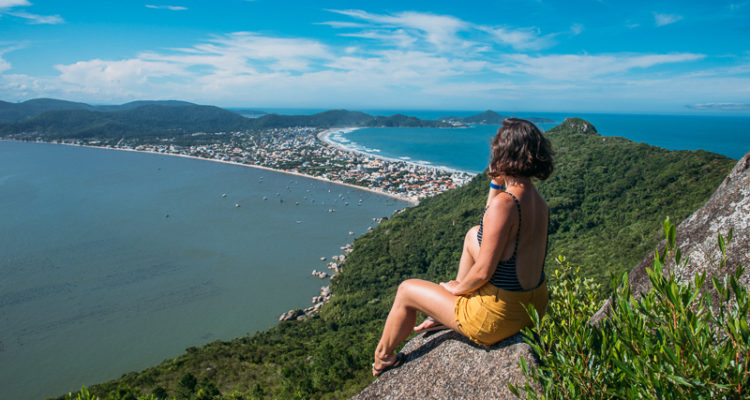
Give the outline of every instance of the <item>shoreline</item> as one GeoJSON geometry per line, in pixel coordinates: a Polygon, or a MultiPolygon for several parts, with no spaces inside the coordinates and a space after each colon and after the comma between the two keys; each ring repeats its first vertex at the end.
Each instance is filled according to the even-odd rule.
{"type": "Polygon", "coordinates": [[[376,158],[390,162],[399,162],[413,165],[418,167],[427,168],[431,168],[437,171],[448,173],[460,173],[472,175],[476,175],[476,173],[471,172],[440,165],[435,165],[424,162],[421,163],[413,160],[407,160],[374,154],[331,140],[329,136],[340,133],[346,134],[364,128],[358,127],[342,127],[340,128],[330,128],[320,132],[317,135],[318,139],[324,143],[344,151],[370,157],[376,158]]]}
{"type": "Polygon", "coordinates": [[[204,161],[216,162],[231,165],[260,169],[268,171],[292,175],[303,178],[307,178],[329,183],[348,187],[386,196],[407,202],[414,206],[419,204],[419,200],[411,197],[403,196],[377,189],[336,181],[318,176],[314,176],[292,171],[286,171],[258,165],[239,163],[240,162],[221,160],[194,156],[176,153],[168,153],[149,151],[112,147],[85,145],[69,143],[41,142],[33,141],[10,140],[0,137],[0,141],[24,143],[39,143],[60,145],[96,149],[125,151],[146,154],[151,154],[180,157],[204,161]]]}

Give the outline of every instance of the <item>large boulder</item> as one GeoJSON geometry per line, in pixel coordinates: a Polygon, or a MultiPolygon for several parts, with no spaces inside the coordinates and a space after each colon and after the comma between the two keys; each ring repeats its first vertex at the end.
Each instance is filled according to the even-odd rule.
{"type": "MultiPolygon", "coordinates": [[[[671,259],[665,266],[664,273],[673,273],[679,281],[687,281],[702,273],[706,274],[708,292],[716,299],[715,292],[710,282],[710,277],[721,277],[734,273],[739,265],[748,267],[738,282],[747,287],[750,283],[750,152],[739,161],[706,203],[706,204],[677,226],[675,245],[681,250],[683,259],[688,261],[677,267],[671,259]],[[722,268],[720,264],[721,254],[718,244],[719,232],[726,239],[731,228],[734,237],[726,247],[727,262],[722,268]]],[[[649,290],[651,286],[646,269],[653,266],[654,254],[650,253],[628,275],[633,294],[638,295],[649,290]]],[[[611,307],[608,300],[590,321],[596,323],[606,316],[611,307]]],[[[663,250],[664,242],[659,247],[663,250]]]]}
{"type": "Polygon", "coordinates": [[[398,368],[385,372],[373,383],[352,399],[358,400],[419,399],[506,399],[515,398],[506,385],[511,382],[522,388],[526,380],[520,369],[519,362],[522,356],[530,366],[537,366],[537,360],[529,345],[524,342],[522,334],[517,334],[498,343],[488,349],[475,344],[458,333],[449,330],[445,331],[421,334],[407,343],[402,350],[406,357],[403,364],[398,368]]]}

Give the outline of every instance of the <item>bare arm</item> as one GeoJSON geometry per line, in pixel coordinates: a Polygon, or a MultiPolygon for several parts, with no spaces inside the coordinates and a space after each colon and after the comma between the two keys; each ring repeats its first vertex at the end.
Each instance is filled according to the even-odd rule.
{"type": "Polygon", "coordinates": [[[512,198],[508,195],[502,196],[494,195],[490,201],[484,218],[483,239],[476,261],[462,281],[453,281],[440,284],[447,290],[455,295],[468,293],[484,285],[492,276],[509,242],[510,233],[512,228],[516,207],[512,198]]]}

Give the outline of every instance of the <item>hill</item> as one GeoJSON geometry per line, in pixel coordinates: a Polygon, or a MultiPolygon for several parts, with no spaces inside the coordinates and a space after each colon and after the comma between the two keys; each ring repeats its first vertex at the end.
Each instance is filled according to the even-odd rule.
{"type": "Polygon", "coordinates": [[[13,135],[39,137],[46,139],[67,138],[153,137],[164,137],[196,132],[210,132],[246,129],[249,120],[234,113],[212,106],[147,104],[124,109],[120,111],[94,111],[87,109],[47,111],[26,120],[0,125],[0,135],[13,135]]]}
{"type": "Polygon", "coordinates": [[[47,111],[70,110],[92,110],[96,108],[87,104],[54,99],[42,98],[29,100],[21,103],[12,103],[0,101],[0,123],[13,122],[23,120],[27,118],[35,116],[47,111]]]}
{"type": "MultiPolygon", "coordinates": [[[[510,116],[503,115],[491,110],[488,110],[478,114],[466,117],[442,117],[437,120],[454,124],[458,123],[465,124],[490,125],[498,125],[502,124],[503,120],[510,116]]],[[[554,123],[555,121],[546,118],[532,117],[527,117],[526,119],[534,123],[554,123]]]]}
{"type": "MultiPolygon", "coordinates": [[[[488,178],[481,173],[467,185],[423,201],[420,205],[396,214],[356,240],[340,274],[330,281],[334,296],[313,319],[283,322],[266,331],[229,341],[215,341],[199,348],[192,347],[184,354],[145,371],[129,373],[119,379],[91,387],[98,395],[121,399],[130,394],[151,393],[189,398],[197,393],[222,393],[228,398],[349,398],[372,381],[369,367],[375,346],[398,284],[404,279],[416,277],[442,282],[455,275],[465,232],[479,221],[485,202],[488,178]]],[[[578,119],[569,119],[548,133],[556,153],[556,170],[551,179],[538,186],[551,208],[550,250],[546,269],[552,269],[551,259],[562,253],[581,265],[583,273],[604,281],[608,275],[630,268],[656,245],[655,229],[667,214],[675,221],[681,220],[703,204],[735,163],[730,159],[702,151],[670,151],[618,138],[600,137],[590,123],[578,119]]]]}

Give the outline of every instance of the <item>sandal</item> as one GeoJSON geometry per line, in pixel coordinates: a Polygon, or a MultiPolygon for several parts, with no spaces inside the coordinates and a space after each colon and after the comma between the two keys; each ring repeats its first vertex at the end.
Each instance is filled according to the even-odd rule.
{"type": "Polygon", "coordinates": [[[380,368],[376,368],[374,361],[372,364],[373,376],[376,377],[389,370],[399,367],[402,363],[404,359],[404,353],[397,353],[394,361],[387,365],[385,365],[380,368]]]}

